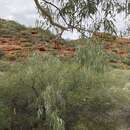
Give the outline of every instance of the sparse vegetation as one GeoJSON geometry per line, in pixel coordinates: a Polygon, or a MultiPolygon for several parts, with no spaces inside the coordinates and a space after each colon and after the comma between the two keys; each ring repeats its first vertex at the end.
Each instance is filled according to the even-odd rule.
{"type": "Polygon", "coordinates": [[[130,92],[126,90],[129,89],[129,81],[129,76],[127,72],[113,71],[107,64],[106,56],[103,51],[100,44],[95,42],[92,40],[87,40],[86,46],[78,48],[76,56],[67,61],[61,60],[57,57],[52,55],[47,54],[41,55],[35,53],[25,61],[13,63],[8,70],[4,71],[2,76],[0,76],[0,113],[1,117],[0,120],[0,124],[1,130],[8,129],[13,129],[30,130],[33,128],[40,130],[44,129],[49,130],[91,130],[113,130],[127,127],[129,123],[124,121],[129,118],[125,114],[125,110],[130,110],[129,97],[130,92]],[[122,77],[117,77],[120,75],[122,77]]]}

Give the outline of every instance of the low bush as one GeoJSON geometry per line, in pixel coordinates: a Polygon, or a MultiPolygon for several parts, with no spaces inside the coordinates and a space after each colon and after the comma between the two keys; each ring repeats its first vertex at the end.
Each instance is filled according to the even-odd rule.
{"type": "Polygon", "coordinates": [[[2,124],[8,124],[6,125],[0,125],[2,126],[1,130],[8,128],[14,129],[29,130],[33,128],[40,130],[46,129],[47,130],[114,130],[119,128],[122,123],[120,119],[121,114],[120,114],[125,107],[129,108],[129,101],[127,96],[129,93],[125,91],[122,91],[124,83],[120,81],[115,75],[112,75],[106,64],[105,56],[99,44],[95,44],[93,41],[88,41],[85,48],[80,48],[77,52],[77,56],[68,61],[62,61],[58,58],[50,55],[41,55],[35,54],[23,63],[18,63],[14,64],[10,70],[4,73],[4,74],[0,79],[0,98],[2,102],[2,111],[0,108],[0,114],[3,110],[5,114],[1,119],[2,124]]]}
{"type": "Polygon", "coordinates": [[[5,54],[1,49],[0,52],[0,59],[2,59],[5,54]]]}

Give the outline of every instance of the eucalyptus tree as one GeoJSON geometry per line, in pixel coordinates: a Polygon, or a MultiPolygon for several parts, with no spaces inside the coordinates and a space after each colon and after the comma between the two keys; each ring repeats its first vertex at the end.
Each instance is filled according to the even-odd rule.
{"type": "Polygon", "coordinates": [[[47,25],[48,25],[55,28],[55,29],[59,29],[61,30],[61,34],[65,31],[71,31],[75,30],[81,33],[81,34],[85,34],[87,32],[92,33],[93,31],[97,31],[101,29],[107,32],[114,33],[116,33],[115,24],[115,16],[122,11],[128,12],[127,9],[129,1],[127,0],[81,0],[34,0],[35,3],[39,13],[43,18],[44,20],[44,24],[46,21],[47,25]]]}

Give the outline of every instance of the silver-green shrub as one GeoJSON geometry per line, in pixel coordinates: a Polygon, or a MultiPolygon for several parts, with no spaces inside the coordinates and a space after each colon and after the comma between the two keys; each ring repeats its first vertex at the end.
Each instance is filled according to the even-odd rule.
{"type": "MultiPolygon", "coordinates": [[[[12,127],[14,129],[31,130],[32,128],[36,128],[40,130],[46,129],[47,130],[114,130],[120,127],[121,121],[119,119],[121,116],[122,109],[130,108],[128,101],[128,96],[123,96],[129,93],[122,91],[122,87],[124,84],[116,77],[112,73],[110,69],[107,69],[106,61],[104,53],[101,48],[100,44],[89,41],[84,48],[80,48],[77,53],[77,56],[73,58],[68,61],[62,61],[58,58],[47,54],[42,55],[34,54],[25,61],[12,65],[11,69],[4,73],[4,74],[0,79],[0,98],[4,107],[5,105],[5,114],[2,119],[1,123],[3,124],[8,121],[8,128],[12,127]]],[[[4,125],[0,130],[5,129],[4,125]]],[[[0,111],[1,114],[1,108],[0,111]]]]}

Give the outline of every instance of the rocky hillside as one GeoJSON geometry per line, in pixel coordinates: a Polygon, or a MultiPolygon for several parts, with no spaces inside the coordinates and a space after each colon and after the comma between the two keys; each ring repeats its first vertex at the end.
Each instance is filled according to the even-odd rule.
{"type": "MultiPolygon", "coordinates": [[[[48,31],[43,30],[39,28],[28,28],[13,21],[9,21],[1,19],[0,20],[0,57],[3,57],[9,60],[15,60],[20,57],[27,57],[30,53],[35,52],[40,52],[44,53],[45,52],[54,54],[58,55],[62,57],[67,56],[74,56],[75,48],[79,45],[84,45],[84,40],[80,39],[75,41],[69,41],[68,43],[62,40],[62,42],[60,41],[55,40],[55,36],[51,33],[48,31]]],[[[101,40],[104,49],[107,55],[112,66],[117,67],[128,68],[130,64],[130,40],[126,38],[121,38],[104,33],[94,33],[93,37],[99,39],[97,40],[101,40]]]]}
{"type": "Polygon", "coordinates": [[[55,40],[55,36],[48,31],[45,31],[41,29],[37,28],[28,28],[13,21],[8,21],[1,19],[0,20],[0,55],[5,57],[10,60],[16,60],[16,58],[21,57],[25,57],[29,55],[31,53],[36,51],[39,52],[50,52],[58,54],[61,56],[68,55],[73,55],[74,48],[72,48],[65,46],[60,42],[55,40]]]}
{"type": "Polygon", "coordinates": [[[102,41],[103,43],[103,47],[108,56],[109,59],[111,64],[113,64],[115,66],[119,65],[125,67],[123,68],[128,68],[130,64],[130,39],[126,38],[113,36],[109,34],[103,33],[96,33],[95,32],[94,37],[96,37],[102,41]]]}

